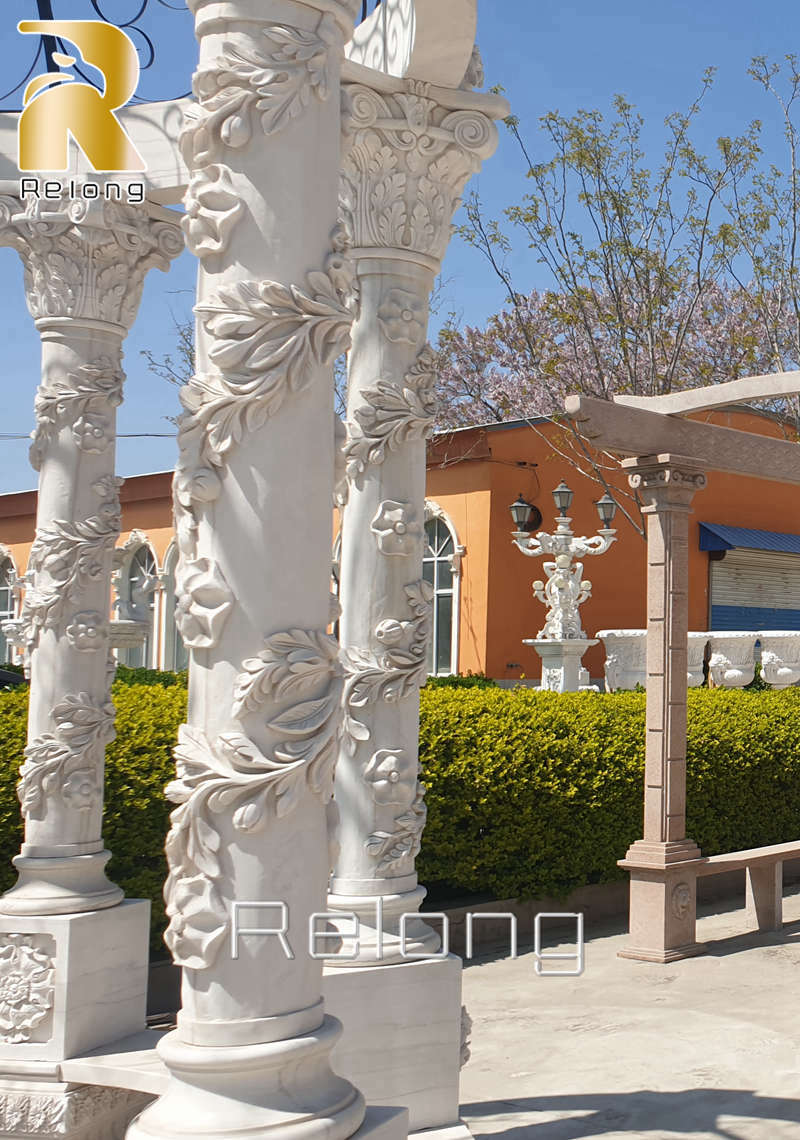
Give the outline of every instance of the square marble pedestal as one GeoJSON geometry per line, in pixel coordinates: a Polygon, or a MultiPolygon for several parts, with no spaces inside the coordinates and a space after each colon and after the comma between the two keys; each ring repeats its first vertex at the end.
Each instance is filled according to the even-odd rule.
{"type": "Polygon", "coordinates": [[[0,915],[0,995],[6,1014],[0,1033],[0,1077],[22,1073],[34,1075],[39,1064],[58,1062],[142,1030],[145,1026],[150,902],[146,900],[129,900],[102,911],[46,916],[0,915]]]}
{"type": "Polygon", "coordinates": [[[412,1133],[429,1132],[431,1140],[467,1140],[472,1136],[459,1119],[459,1086],[461,1043],[461,959],[452,954],[442,959],[429,959],[399,964],[358,967],[326,967],[322,984],[326,1011],[342,1020],[344,1032],[331,1057],[334,1069],[359,1087],[369,1104],[403,1106],[409,1109],[409,1127],[412,1133]]]}

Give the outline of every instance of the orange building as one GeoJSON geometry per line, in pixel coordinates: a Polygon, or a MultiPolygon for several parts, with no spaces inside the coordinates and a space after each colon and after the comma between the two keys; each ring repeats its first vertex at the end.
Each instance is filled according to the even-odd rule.
{"type": "MultiPolygon", "coordinates": [[[[531,581],[543,575],[540,560],[524,557],[512,542],[509,506],[520,494],[542,512],[541,529],[552,531],[555,512],[551,491],[564,479],[575,493],[570,512],[576,534],[593,535],[600,524],[594,505],[603,489],[569,462],[568,435],[548,419],[490,425],[437,434],[428,448],[425,575],[436,589],[431,672],[484,672],[497,680],[538,679],[541,665],[534,651],[521,641],[535,636],[544,623],[544,606],[532,596],[531,581]]],[[[800,502],[795,488],[788,484],[709,472],[707,488],[696,496],[689,534],[690,626],[693,630],[800,628],[800,502]]],[[[122,489],[122,535],[117,587],[119,613],[149,621],[150,635],[144,647],[119,651],[126,663],[165,668],[183,667],[187,658],[174,627],[174,569],[176,554],[171,523],[170,471],[128,478],[122,489]]],[[[592,596],[581,608],[583,627],[590,636],[603,628],[643,628],[645,624],[646,572],[645,541],[636,528],[641,522],[622,475],[608,458],[609,484],[634,521],[616,514],[617,540],[606,554],[585,559],[584,574],[592,581],[592,596]]],[[[34,531],[35,492],[0,495],[0,619],[14,614],[13,574],[24,574],[34,531]]],[[[698,417],[757,434],[787,438],[788,428],[775,418],[740,408],[698,417]]],[[[602,677],[604,652],[600,644],[587,652],[584,661],[594,679],[602,677]]]]}

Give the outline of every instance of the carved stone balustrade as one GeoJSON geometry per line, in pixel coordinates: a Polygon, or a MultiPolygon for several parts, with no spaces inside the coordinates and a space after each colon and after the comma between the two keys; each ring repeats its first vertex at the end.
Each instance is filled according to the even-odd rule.
{"type": "Polygon", "coordinates": [[[712,687],[743,688],[754,680],[756,662],[755,651],[758,633],[752,632],[734,631],[721,633],[711,632],[709,636],[709,682],[712,687]]]}
{"type": "Polygon", "coordinates": [[[761,653],[762,679],[777,689],[782,689],[793,685],[800,681],[800,631],[760,631],[757,636],[761,644],[761,653]]]}

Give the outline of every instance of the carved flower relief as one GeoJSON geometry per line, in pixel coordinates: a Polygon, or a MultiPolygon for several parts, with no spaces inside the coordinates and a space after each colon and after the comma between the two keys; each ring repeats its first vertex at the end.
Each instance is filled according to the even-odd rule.
{"type": "Polygon", "coordinates": [[[29,1041],[35,1028],[45,1020],[54,1006],[54,962],[51,956],[33,944],[34,936],[19,934],[6,934],[0,940],[0,1039],[5,1043],[19,1043],[29,1041]]]}
{"type": "Polygon", "coordinates": [[[168,894],[166,913],[171,920],[164,937],[167,945],[175,960],[187,968],[203,969],[215,958],[218,949],[228,930],[227,919],[222,920],[217,892],[209,878],[202,874],[175,879],[168,894]]]}
{"type": "Polygon", "coordinates": [[[388,292],[378,311],[377,316],[382,329],[388,339],[396,343],[406,343],[417,346],[423,339],[425,331],[426,306],[415,294],[399,289],[393,289],[388,292]]]}
{"type": "Polygon", "coordinates": [[[413,554],[422,533],[422,525],[414,518],[411,504],[386,500],[381,503],[371,525],[371,529],[377,538],[379,549],[383,554],[406,556],[413,554]]]}
{"type": "Polygon", "coordinates": [[[234,598],[217,563],[208,558],[200,558],[188,563],[183,570],[179,586],[175,620],[185,645],[194,649],[207,649],[216,645],[228,615],[233,606],[234,598]]]}
{"type": "Polygon", "coordinates": [[[81,450],[91,453],[100,453],[108,447],[110,442],[110,419],[102,413],[87,411],[77,419],[72,429],[73,440],[81,450]]]}
{"type": "Polygon", "coordinates": [[[364,770],[364,778],[371,787],[373,797],[378,805],[398,804],[403,805],[409,804],[413,801],[416,787],[416,774],[409,763],[408,758],[402,749],[380,749],[374,754],[364,770]]]}
{"type": "Polygon", "coordinates": [[[221,164],[213,164],[193,172],[184,200],[186,211],[181,221],[189,249],[198,257],[221,253],[226,247],[228,240],[244,209],[244,204],[234,188],[229,168],[221,164]]]}
{"type": "Polygon", "coordinates": [[[63,798],[68,805],[75,810],[83,811],[90,810],[102,792],[96,768],[81,768],[74,771],[65,779],[61,789],[63,798]]]}
{"type": "Polygon", "coordinates": [[[67,638],[74,649],[88,652],[105,648],[109,631],[108,626],[99,612],[83,612],[75,615],[66,631],[67,638]]]}

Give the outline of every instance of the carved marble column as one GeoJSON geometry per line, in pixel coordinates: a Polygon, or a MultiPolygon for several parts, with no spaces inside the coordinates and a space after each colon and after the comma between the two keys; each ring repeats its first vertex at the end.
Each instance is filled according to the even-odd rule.
{"type": "Polygon", "coordinates": [[[352,914],[360,920],[358,953],[351,937],[343,937],[340,952],[327,960],[330,967],[373,967],[372,979],[361,968],[354,979],[326,977],[326,996],[350,1012],[342,1048],[347,1052],[353,1026],[363,1014],[365,1035],[372,1030],[383,1041],[380,1079],[374,1063],[365,1079],[340,1049],[336,1063],[358,1080],[366,1095],[409,1104],[411,1128],[434,1127],[458,1120],[459,960],[412,964],[411,959],[439,953],[440,936],[416,914],[426,893],[417,880],[414,863],[425,822],[424,789],[418,778],[419,689],[427,676],[426,651],[430,632],[432,588],[423,578],[426,440],[432,429],[435,354],[426,342],[430,292],[450,239],[451,223],[466,181],[494,151],[498,135],[493,119],[508,111],[504,99],[375,75],[370,84],[345,83],[343,101],[348,149],[343,165],[342,216],[356,266],[360,303],[349,361],[347,437],[344,447],[348,492],[342,523],[340,643],[346,675],[344,690],[345,724],[336,773],[335,798],[339,819],[329,909],[344,916],[335,923],[342,933],[353,931],[352,914]],[[402,1062],[378,1026],[398,1015],[392,1002],[406,1005],[401,1017],[415,1024],[420,1015],[428,1030],[393,1038],[405,1052],[402,1062]],[[385,968],[403,962],[403,974],[391,976],[385,968]],[[413,1086],[404,1102],[398,1078],[413,1086]]]}
{"type": "Polygon", "coordinates": [[[0,901],[0,912],[11,914],[59,914],[96,910],[118,904],[123,893],[105,877],[104,866],[110,856],[101,839],[104,748],[114,737],[114,712],[109,693],[109,606],[111,566],[120,523],[119,483],[115,476],[116,407],[122,402],[122,342],[138,308],[144,277],[152,266],[164,270],[184,245],[179,227],[164,209],[97,202],[26,202],[4,197],[0,202],[0,243],[17,249],[24,263],[28,306],[42,339],[42,381],[35,401],[36,424],[30,456],[39,477],[36,537],[29,557],[22,611],[11,632],[24,650],[31,678],[28,742],[18,790],[25,820],[25,843],[15,861],[20,880],[0,901]]]}
{"type": "Polygon", "coordinates": [[[639,492],[647,521],[648,579],[646,750],[644,804],[644,837],[632,845],[620,865],[631,871],[630,910],[631,945],[621,952],[622,956],[661,962],[672,961],[699,952],[695,937],[696,884],[691,862],[701,856],[698,846],[686,836],[686,755],[688,595],[688,518],[694,494],[706,486],[706,478],[697,461],[674,455],[665,454],[622,460],[632,487],[639,492]]]}
{"type": "Polygon", "coordinates": [[[39,477],[36,537],[29,556],[22,610],[9,631],[24,651],[31,680],[28,740],[18,788],[25,822],[25,840],[16,860],[19,882],[0,899],[0,978],[4,996],[0,1032],[0,1134],[56,1136],[77,1140],[119,1136],[148,1098],[130,1092],[61,1082],[59,1062],[145,1028],[150,902],[123,899],[122,891],[105,877],[108,855],[101,837],[105,745],[114,737],[109,631],[110,571],[120,523],[119,480],[115,475],[115,414],[123,396],[122,343],[136,313],[146,272],[154,266],[165,271],[184,243],[174,216],[158,206],[58,201],[26,202],[0,197],[0,244],[15,247],[23,260],[28,305],[42,340],[42,375],[35,403],[36,425],[30,455],[39,477]]]}
{"type": "MultiPolygon", "coordinates": [[[[178,1027],[158,1048],[172,1076],[167,1092],[133,1124],[128,1139],[261,1137],[342,1140],[359,1130],[366,1110],[361,1093],[331,1070],[330,1056],[341,1026],[325,1013],[321,992],[322,961],[309,955],[309,917],[324,910],[329,864],[326,818],[340,726],[341,677],[335,640],[328,636],[331,503],[334,483],[333,362],[348,347],[352,317],[351,272],[336,225],[340,140],[339,73],[358,4],[352,0],[190,0],[201,54],[181,145],[190,173],[184,225],[189,247],[199,258],[196,374],[183,389],[174,503],[179,560],[176,572],[177,624],[190,654],[188,715],[176,748],[177,778],[166,791],[176,806],[168,839],[167,944],[184,975],[178,1027]]],[[[405,1113],[393,1113],[391,1136],[405,1135],[405,1113]]]]}

